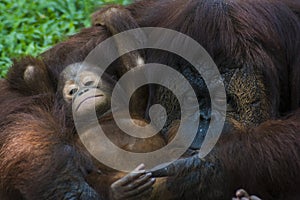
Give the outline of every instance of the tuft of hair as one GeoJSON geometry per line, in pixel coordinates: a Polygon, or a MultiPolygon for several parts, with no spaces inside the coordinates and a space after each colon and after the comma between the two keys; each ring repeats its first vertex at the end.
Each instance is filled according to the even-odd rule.
{"type": "Polygon", "coordinates": [[[18,60],[14,60],[14,62],[8,73],[7,78],[9,85],[12,89],[16,90],[23,94],[28,95],[35,95],[47,93],[54,93],[54,87],[49,77],[49,73],[47,68],[43,62],[43,61],[37,58],[32,57],[28,56],[29,57],[24,57],[18,60]]]}

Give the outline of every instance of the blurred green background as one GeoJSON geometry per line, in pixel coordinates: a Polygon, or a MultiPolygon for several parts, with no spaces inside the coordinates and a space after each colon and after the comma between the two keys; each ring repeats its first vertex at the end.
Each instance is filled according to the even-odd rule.
{"type": "Polygon", "coordinates": [[[90,25],[90,15],[95,9],[106,4],[111,3],[127,4],[131,2],[131,0],[59,0],[18,0],[14,1],[8,0],[1,0],[0,3],[0,77],[5,77],[7,70],[12,63],[10,58],[17,58],[26,55],[31,55],[36,56],[64,38],[77,32],[82,28],[90,25]]]}

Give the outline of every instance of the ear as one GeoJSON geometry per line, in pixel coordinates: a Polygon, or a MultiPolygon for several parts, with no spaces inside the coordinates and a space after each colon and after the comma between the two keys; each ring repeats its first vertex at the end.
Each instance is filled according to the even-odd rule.
{"type": "Polygon", "coordinates": [[[36,58],[30,57],[25,57],[18,60],[14,60],[13,66],[9,70],[7,77],[8,82],[13,89],[17,90],[23,94],[28,95],[36,95],[46,93],[54,93],[54,87],[50,80],[49,73],[45,65],[42,60],[36,58]]]}

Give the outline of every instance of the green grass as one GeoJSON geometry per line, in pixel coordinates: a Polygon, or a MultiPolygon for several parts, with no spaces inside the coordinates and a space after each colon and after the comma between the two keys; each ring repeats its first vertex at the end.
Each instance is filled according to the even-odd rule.
{"type": "Polygon", "coordinates": [[[131,2],[131,0],[88,0],[81,1],[75,0],[17,0],[15,1],[5,0],[0,1],[0,77],[5,77],[8,69],[12,63],[11,59],[20,57],[26,55],[36,56],[64,38],[77,32],[82,28],[90,25],[90,15],[95,9],[107,3],[114,3],[127,4],[131,2]]]}

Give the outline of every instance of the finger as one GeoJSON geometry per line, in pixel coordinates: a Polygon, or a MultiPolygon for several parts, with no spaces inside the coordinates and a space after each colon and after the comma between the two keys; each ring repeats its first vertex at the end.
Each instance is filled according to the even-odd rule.
{"type": "Polygon", "coordinates": [[[239,189],[236,193],[236,197],[240,198],[245,197],[249,198],[249,196],[247,192],[243,189],[239,189]]]}
{"type": "Polygon", "coordinates": [[[142,165],[139,166],[133,171],[127,175],[113,183],[112,186],[113,187],[120,187],[126,185],[131,182],[137,179],[141,176],[145,174],[146,173],[145,170],[140,170],[142,169],[142,165]]]}
{"type": "Polygon", "coordinates": [[[137,171],[137,172],[141,170],[144,170],[145,169],[145,165],[143,163],[141,164],[134,169],[133,172],[137,171]]]}
{"type": "Polygon", "coordinates": [[[247,197],[242,197],[241,200],[251,200],[247,197]]]}
{"type": "Polygon", "coordinates": [[[127,191],[132,190],[140,186],[145,184],[146,182],[151,181],[150,178],[151,180],[152,173],[148,173],[144,175],[139,178],[140,179],[135,180],[126,186],[125,187],[124,189],[127,191]]]}
{"type": "Polygon", "coordinates": [[[250,195],[250,200],[262,200],[256,196],[252,195],[251,197],[250,195]]]}
{"type": "Polygon", "coordinates": [[[118,188],[123,187],[128,184],[137,179],[141,176],[144,175],[145,172],[141,172],[139,173],[131,173],[120,179],[114,182],[111,186],[113,188],[118,188]]]}
{"type": "Polygon", "coordinates": [[[153,190],[153,187],[149,188],[148,190],[146,190],[140,194],[137,195],[132,197],[127,198],[127,200],[145,200],[150,198],[148,197],[150,197],[153,190]]]}
{"type": "Polygon", "coordinates": [[[141,194],[145,191],[151,188],[152,186],[155,182],[155,178],[151,178],[150,181],[146,182],[145,184],[138,187],[130,191],[127,191],[125,195],[126,198],[134,197],[135,196],[141,194]]]}

